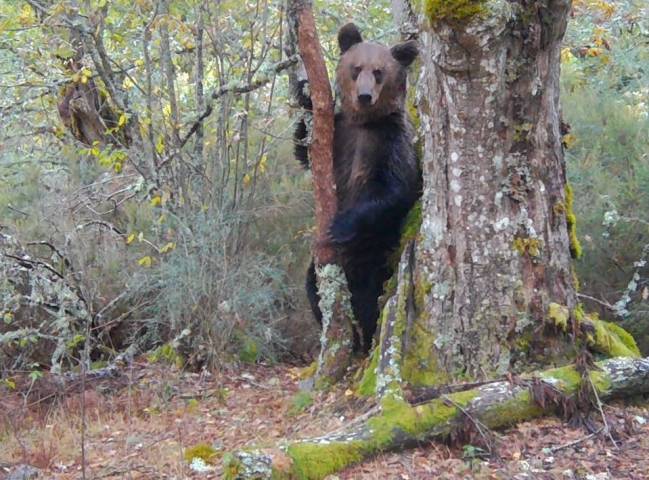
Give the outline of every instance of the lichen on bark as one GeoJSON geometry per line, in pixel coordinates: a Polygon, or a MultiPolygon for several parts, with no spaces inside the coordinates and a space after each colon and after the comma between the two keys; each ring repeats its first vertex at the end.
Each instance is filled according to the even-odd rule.
{"type": "Polygon", "coordinates": [[[328,264],[316,267],[318,282],[318,292],[320,297],[319,306],[322,316],[321,347],[317,363],[315,387],[320,388],[326,388],[342,377],[351,363],[353,332],[356,326],[351,305],[351,296],[347,288],[347,283],[344,271],[338,264],[328,264]]]}
{"type": "MultiPolygon", "coordinates": [[[[524,375],[517,382],[496,381],[466,391],[445,395],[415,406],[403,400],[390,396],[384,398],[376,415],[366,420],[350,424],[345,430],[315,438],[293,441],[273,449],[260,449],[234,453],[224,457],[226,479],[280,480],[284,479],[319,480],[369,456],[404,446],[434,439],[445,439],[466,429],[467,424],[476,422],[488,429],[500,428],[554,412],[551,404],[543,407],[536,402],[531,392],[532,386],[541,383],[568,397],[577,395],[585,377],[573,365],[524,375]]],[[[590,383],[602,400],[623,394],[641,394],[649,391],[649,359],[619,358],[596,363],[597,369],[588,373],[590,383]]]]}

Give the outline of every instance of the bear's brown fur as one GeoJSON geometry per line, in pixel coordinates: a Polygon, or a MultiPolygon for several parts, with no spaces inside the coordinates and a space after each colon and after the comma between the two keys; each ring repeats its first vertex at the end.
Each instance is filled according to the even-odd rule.
{"type": "MultiPolygon", "coordinates": [[[[329,231],[331,239],[338,248],[340,261],[345,271],[352,296],[352,305],[355,317],[362,327],[363,338],[356,338],[356,350],[368,350],[376,328],[379,313],[377,301],[382,291],[383,284],[391,274],[387,259],[398,244],[402,222],[419,195],[421,179],[414,150],[412,129],[405,108],[407,68],[418,54],[415,41],[406,42],[389,48],[381,44],[363,41],[360,33],[354,24],[347,24],[339,31],[338,40],[342,52],[336,72],[337,89],[341,107],[335,118],[334,153],[334,169],[337,191],[338,209],[329,231]]],[[[312,263],[307,276],[307,292],[315,317],[321,321],[314,268],[312,263]]],[[[295,149],[299,159],[305,163],[304,150],[295,149]]],[[[310,99],[304,98],[300,103],[310,107],[310,99]]],[[[298,126],[297,135],[305,131],[298,126]]]]}

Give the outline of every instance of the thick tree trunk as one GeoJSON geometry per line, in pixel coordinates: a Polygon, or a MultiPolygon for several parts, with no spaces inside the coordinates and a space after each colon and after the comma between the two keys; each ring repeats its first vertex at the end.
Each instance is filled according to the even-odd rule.
{"type": "Polygon", "coordinates": [[[398,292],[409,289],[413,300],[405,313],[409,320],[403,340],[404,356],[415,364],[404,380],[415,383],[440,383],[456,378],[483,378],[507,372],[535,361],[543,364],[564,357],[571,341],[565,336],[557,340],[555,327],[547,328],[551,303],[558,305],[573,320],[576,303],[568,230],[565,168],[560,129],[559,86],[560,47],[570,6],[569,0],[549,0],[541,2],[511,2],[496,0],[475,3],[475,15],[463,10],[429,7],[421,38],[423,47],[419,110],[424,143],[422,163],[424,183],[420,234],[415,243],[412,275],[407,278],[411,286],[399,285],[398,292]]]}

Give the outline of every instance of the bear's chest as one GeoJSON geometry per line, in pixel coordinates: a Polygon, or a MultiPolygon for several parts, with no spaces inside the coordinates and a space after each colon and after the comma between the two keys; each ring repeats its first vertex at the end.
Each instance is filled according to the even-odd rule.
{"type": "Polygon", "coordinates": [[[346,208],[361,195],[370,191],[377,181],[389,149],[389,139],[382,136],[379,131],[373,129],[337,124],[335,132],[334,165],[338,196],[342,208],[346,208]]]}

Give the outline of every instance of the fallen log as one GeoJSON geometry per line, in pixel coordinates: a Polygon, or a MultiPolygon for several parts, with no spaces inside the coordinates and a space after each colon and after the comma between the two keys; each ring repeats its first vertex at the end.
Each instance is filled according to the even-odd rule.
{"type": "MultiPolygon", "coordinates": [[[[446,439],[463,431],[468,421],[477,422],[491,429],[503,428],[527,420],[556,412],[556,406],[546,402],[543,409],[535,399],[531,388],[538,389],[540,385],[568,397],[575,395],[581,386],[582,377],[573,365],[531,374],[516,383],[505,381],[489,383],[470,390],[449,394],[420,405],[412,406],[401,398],[390,396],[383,398],[379,414],[359,423],[353,423],[345,431],[314,438],[292,441],[274,448],[243,450],[224,456],[224,475],[226,479],[294,479],[317,480],[381,452],[406,448],[431,439],[446,439]]],[[[595,370],[590,371],[590,382],[598,397],[604,399],[649,393],[649,357],[644,359],[616,358],[598,362],[595,370]]]]}

